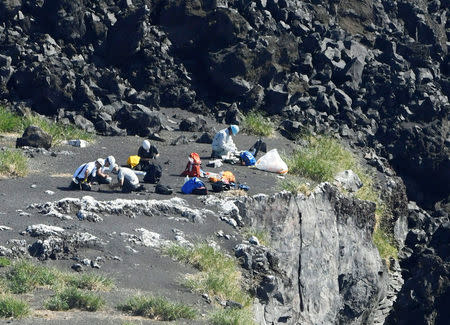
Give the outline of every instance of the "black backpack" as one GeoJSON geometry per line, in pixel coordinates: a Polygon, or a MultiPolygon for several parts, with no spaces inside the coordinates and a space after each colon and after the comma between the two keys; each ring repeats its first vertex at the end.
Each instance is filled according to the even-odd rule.
{"type": "Polygon", "coordinates": [[[168,195],[172,194],[173,193],[173,189],[167,185],[157,184],[155,188],[155,192],[159,194],[168,195]]]}
{"type": "Polygon", "coordinates": [[[158,183],[162,175],[162,168],[159,164],[155,163],[150,163],[146,168],[146,173],[143,179],[144,183],[150,183],[154,184],[158,183]]]}
{"type": "Polygon", "coordinates": [[[230,190],[230,185],[225,183],[221,181],[217,181],[212,184],[212,190],[215,192],[220,192],[230,190]]]}

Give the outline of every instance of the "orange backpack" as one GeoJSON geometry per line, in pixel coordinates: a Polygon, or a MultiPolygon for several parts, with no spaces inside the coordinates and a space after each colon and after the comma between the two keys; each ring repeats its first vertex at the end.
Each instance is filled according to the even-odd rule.
{"type": "Polygon", "coordinates": [[[201,171],[200,173],[201,167],[201,160],[198,154],[194,152],[189,155],[189,160],[187,164],[185,169],[181,175],[182,176],[197,177],[201,177],[201,171]]]}

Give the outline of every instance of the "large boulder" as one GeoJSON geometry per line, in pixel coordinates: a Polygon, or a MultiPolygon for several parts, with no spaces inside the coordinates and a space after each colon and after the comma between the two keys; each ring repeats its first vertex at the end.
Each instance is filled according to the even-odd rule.
{"type": "Polygon", "coordinates": [[[146,137],[159,132],[162,128],[162,123],[163,119],[161,113],[153,111],[146,107],[142,105],[137,104],[130,106],[125,106],[120,110],[116,114],[115,118],[119,123],[119,127],[127,130],[128,134],[141,136],[146,137]]]}
{"type": "Polygon", "coordinates": [[[52,144],[52,136],[44,131],[40,128],[36,126],[32,125],[27,127],[22,136],[22,137],[17,139],[16,143],[16,147],[22,147],[27,146],[39,148],[44,148],[48,150],[52,144]]]}

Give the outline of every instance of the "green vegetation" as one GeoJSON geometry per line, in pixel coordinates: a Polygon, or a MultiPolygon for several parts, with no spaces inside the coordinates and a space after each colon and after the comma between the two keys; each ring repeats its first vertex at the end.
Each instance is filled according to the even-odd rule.
{"type": "Polygon", "coordinates": [[[309,137],[310,146],[300,148],[295,151],[292,156],[286,158],[286,162],[288,166],[290,174],[302,176],[317,182],[331,181],[336,173],[348,169],[352,169],[355,165],[355,160],[351,152],[347,150],[335,139],[328,137],[309,137]]]}
{"type": "Polygon", "coordinates": [[[270,246],[270,238],[269,234],[266,230],[262,229],[250,228],[244,228],[242,232],[242,236],[247,240],[251,237],[254,236],[259,240],[260,244],[266,246],[270,246]]]}
{"type": "Polygon", "coordinates": [[[241,285],[242,281],[242,276],[235,259],[212,247],[204,243],[197,243],[191,248],[178,245],[173,245],[167,248],[167,254],[178,260],[192,265],[196,268],[201,272],[186,277],[185,285],[191,289],[206,293],[212,296],[216,296],[224,300],[232,300],[240,303],[245,306],[249,306],[251,302],[250,296],[243,290],[241,285]]]}
{"type": "Polygon", "coordinates": [[[27,305],[6,295],[10,293],[17,294],[28,293],[39,287],[49,287],[57,292],[54,296],[45,301],[46,308],[53,310],[67,310],[75,308],[90,311],[95,311],[101,308],[105,303],[103,299],[97,295],[85,290],[98,291],[107,291],[114,287],[114,282],[110,279],[101,275],[89,274],[80,275],[76,274],[62,272],[55,269],[44,266],[35,265],[27,261],[18,261],[9,266],[10,262],[7,258],[0,258],[0,263],[8,269],[0,275],[0,317],[18,317],[27,313],[29,309],[27,305]],[[15,316],[10,316],[12,312],[15,316]]]}
{"type": "Polygon", "coordinates": [[[0,257],[0,267],[5,267],[11,265],[11,261],[8,258],[4,257],[0,257]]]}
{"type": "Polygon", "coordinates": [[[100,297],[92,293],[86,292],[74,287],[68,287],[59,292],[45,302],[45,306],[47,309],[56,311],[63,310],[67,310],[77,308],[81,310],[92,311],[96,311],[100,309],[104,304],[104,300],[100,297]]]}
{"type": "Polygon", "coordinates": [[[255,323],[252,318],[252,314],[250,309],[223,309],[217,311],[213,313],[210,317],[211,324],[216,325],[251,325],[255,323]]]}
{"type": "Polygon", "coordinates": [[[162,297],[140,296],[136,296],[128,299],[125,303],[118,306],[117,308],[122,311],[130,313],[136,316],[141,316],[157,320],[166,321],[170,321],[182,318],[189,319],[194,319],[197,314],[196,310],[186,305],[177,303],[173,303],[162,297]]]}
{"type": "Polygon", "coordinates": [[[8,295],[0,295],[0,317],[5,318],[22,318],[28,315],[30,311],[29,305],[25,302],[8,295]]]}
{"type": "Polygon", "coordinates": [[[373,241],[376,246],[377,247],[381,257],[389,263],[389,258],[393,258],[397,259],[398,255],[398,250],[394,243],[394,241],[387,231],[383,230],[381,226],[377,225],[375,228],[373,235],[373,241]]]}
{"type": "Polygon", "coordinates": [[[315,182],[332,181],[337,173],[349,169],[353,170],[361,180],[364,186],[356,192],[355,196],[360,199],[370,201],[376,203],[376,218],[377,222],[373,236],[373,240],[379,251],[380,255],[383,259],[397,258],[398,252],[388,231],[384,230],[380,225],[389,219],[389,212],[384,202],[381,200],[379,192],[375,188],[373,175],[362,167],[358,162],[354,155],[341,144],[338,140],[324,136],[314,137],[308,136],[309,145],[295,150],[293,154],[284,158],[288,166],[290,175],[287,175],[285,180],[280,182],[280,187],[295,193],[303,193],[308,195],[310,191],[309,187],[304,184],[298,176],[309,179],[315,182]]]}
{"type": "Polygon", "coordinates": [[[11,268],[5,275],[8,287],[11,292],[16,294],[29,292],[38,287],[49,286],[57,284],[58,280],[59,280],[57,271],[46,267],[34,265],[26,261],[19,261],[21,262],[14,263],[11,268]]]}
{"type": "Polygon", "coordinates": [[[50,287],[54,289],[59,289],[68,287],[94,291],[107,291],[114,287],[114,281],[101,275],[87,274],[77,275],[79,274],[64,273],[48,267],[36,265],[26,261],[20,261],[15,263],[14,263],[2,277],[5,286],[13,293],[17,294],[30,292],[39,287],[50,287]]]}
{"type": "Polygon", "coordinates": [[[21,177],[26,175],[28,171],[27,159],[22,152],[10,149],[5,149],[7,150],[0,151],[0,175],[9,176],[19,176],[21,177]]]}
{"type": "Polygon", "coordinates": [[[72,139],[81,139],[89,141],[93,141],[94,135],[70,125],[65,125],[61,123],[54,122],[40,115],[30,115],[20,116],[12,112],[5,108],[0,107],[0,133],[9,132],[23,132],[29,125],[36,125],[51,135],[52,135],[54,144],[58,144],[65,140],[72,139]]]}
{"type": "Polygon", "coordinates": [[[245,115],[242,122],[243,129],[246,133],[258,136],[267,136],[269,137],[273,135],[274,131],[274,125],[270,119],[263,116],[262,112],[252,111],[245,115]]]}
{"type": "Polygon", "coordinates": [[[101,275],[91,274],[84,274],[80,276],[78,275],[71,274],[63,277],[67,285],[80,289],[88,290],[93,291],[107,291],[111,290],[114,286],[114,281],[111,279],[101,275]]]}
{"type": "Polygon", "coordinates": [[[289,175],[286,175],[284,179],[282,179],[279,183],[279,187],[283,190],[285,190],[291,192],[295,194],[304,193],[302,194],[308,195],[311,193],[311,189],[309,185],[301,181],[298,177],[289,175]]]}

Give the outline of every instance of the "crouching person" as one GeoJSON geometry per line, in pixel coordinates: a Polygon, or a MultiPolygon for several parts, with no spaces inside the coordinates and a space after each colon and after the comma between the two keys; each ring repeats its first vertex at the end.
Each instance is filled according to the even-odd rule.
{"type": "Polygon", "coordinates": [[[111,184],[112,182],[112,178],[106,174],[109,170],[110,173],[113,169],[115,164],[115,160],[114,156],[109,156],[104,160],[104,164],[101,168],[97,169],[96,176],[96,181],[100,184],[111,184]]]}
{"type": "Polygon", "coordinates": [[[117,178],[118,182],[111,187],[114,188],[121,188],[122,193],[130,193],[134,191],[141,191],[145,189],[144,186],[139,184],[139,180],[134,171],[128,168],[124,167],[120,167],[116,164],[115,164],[112,171],[113,173],[117,173],[117,178]]]}
{"type": "Polygon", "coordinates": [[[232,135],[237,135],[239,131],[239,127],[236,125],[231,125],[227,128],[217,132],[213,139],[212,146],[212,151],[211,158],[220,158],[224,155],[228,155],[236,152],[237,148],[232,139],[232,135]]]}
{"type": "Polygon", "coordinates": [[[92,182],[96,180],[97,170],[99,170],[103,167],[104,163],[103,159],[100,158],[95,161],[86,163],[78,167],[73,176],[72,181],[69,188],[73,190],[91,190],[92,182]]]}

